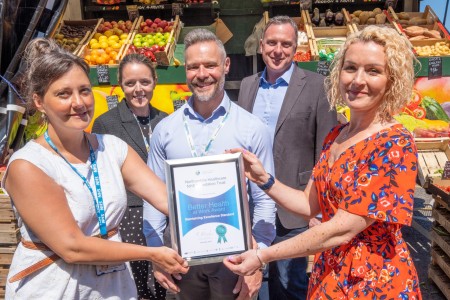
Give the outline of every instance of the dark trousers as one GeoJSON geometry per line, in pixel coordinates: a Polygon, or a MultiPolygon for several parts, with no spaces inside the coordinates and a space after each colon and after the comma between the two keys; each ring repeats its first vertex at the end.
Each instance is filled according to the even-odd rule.
{"type": "Polygon", "coordinates": [[[179,286],[181,291],[177,296],[177,299],[184,300],[234,300],[238,295],[233,295],[233,290],[237,282],[238,276],[226,268],[224,264],[222,262],[218,263],[195,266],[192,266],[187,274],[182,275],[181,281],[175,280],[175,283],[179,286]]]}

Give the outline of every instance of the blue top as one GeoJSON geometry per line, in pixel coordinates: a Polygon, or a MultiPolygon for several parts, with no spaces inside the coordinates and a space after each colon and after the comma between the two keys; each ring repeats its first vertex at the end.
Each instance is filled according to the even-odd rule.
{"type": "Polygon", "coordinates": [[[264,70],[260,79],[260,86],[257,93],[253,109],[253,114],[259,117],[268,128],[270,132],[272,140],[273,141],[275,134],[275,130],[279,115],[288,87],[293,71],[296,66],[292,63],[290,68],[281,76],[276,81],[273,85],[266,80],[266,69],[264,70]]]}
{"type": "MultiPolygon", "coordinates": [[[[150,151],[148,161],[149,166],[159,178],[165,181],[164,161],[168,159],[192,158],[192,154],[184,126],[184,118],[186,119],[192,136],[194,146],[197,153],[202,153],[229,109],[229,115],[214,141],[210,144],[206,155],[222,154],[228,149],[239,147],[244,148],[256,154],[268,172],[273,174],[274,170],[271,139],[267,127],[256,117],[233,103],[225,93],[222,101],[209,118],[205,119],[194,111],[192,98],[179,109],[169,116],[163,119],[156,127],[151,138],[150,151]]],[[[252,233],[260,247],[266,247],[271,244],[275,236],[275,214],[276,210],[274,201],[253,183],[248,180],[247,187],[249,196],[250,212],[252,220],[252,233]]],[[[163,231],[166,226],[166,217],[146,202],[144,202],[144,221],[143,228],[148,246],[161,246],[163,231]]]]}

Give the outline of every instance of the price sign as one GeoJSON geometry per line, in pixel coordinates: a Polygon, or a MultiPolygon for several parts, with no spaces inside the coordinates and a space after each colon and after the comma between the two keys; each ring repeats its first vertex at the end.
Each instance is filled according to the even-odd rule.
{"type": "Polygon", "coordinates": [[[442,77],[442,59],[439,55],[438,57],[429,57],[428,62],[428,77],[429,79],[442,77]]]}
{"type": "Polygon", "coordinates": [[[450,179],[450,161],[447,161],[445,164],[444,169],[442,175],[442,179],[450,179]]]}
{"type": "Polygon", "coordinates": [[[329,74],[329,70],[330,62],[326,61],[318,61],[317,69],[317,73],[318,73],[324,76],[328,76],[329,74]]]}
{"type": "Polygon", "coordinates": [[[119,101],[118,100],[118,96],[116,95],[109,95],[111,96],[106,96],[107,106],[108,106],[108,110],[112,110],[111,109],[116,107],[117,106],[119,101]]]}
{"type": "Polygon", "coordinates": [[[108,65],[98,65],[96,69],[97,71],[97,75],[98,83],[101,84],[109,84],[110,82],[109,72],[109,68],[108,65]]]}

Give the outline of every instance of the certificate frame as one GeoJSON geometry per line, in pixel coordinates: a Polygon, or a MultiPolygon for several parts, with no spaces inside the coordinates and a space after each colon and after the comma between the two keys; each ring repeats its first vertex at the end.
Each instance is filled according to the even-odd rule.
{"type": "Polygon", "coordinates": [[[165,160],[166,185],[168,194],[170,234],[173,249],[177,251],[179,255],[188,261],[189,266],[221,262],[224,257],[244,252],[252,248],[251,227],[249,208],[243,159],[241,153],[235,153],[183,159],[165,160]]]}

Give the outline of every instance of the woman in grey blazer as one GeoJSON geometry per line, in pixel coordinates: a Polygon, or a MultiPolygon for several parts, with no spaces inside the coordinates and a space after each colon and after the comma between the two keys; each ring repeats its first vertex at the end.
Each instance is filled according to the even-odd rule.
{"type": "MultiPolygon", "coordinates": [[[[118,81],[126,97],[114,108],[103,114],[96,119],[91,132],[106,134],[111,134],[122,139],[139,154],[143,161],[147,162],[151,133],[156,124],[167,114],[154,108],[149,104],[157,81],[156,72],[151,63],[145,56],[137,54],[129,54],[120,62],[118,70],[118,81]]],[[[142,206],[142,199],[127,190],[128,210],[120,224],[120,232],[124,242],[142,245],[146,245],[145,238],[142,232],[143,213],[142,206]]],[[[149,265],[147,261],[133,261],[131,267],[140,299],[165,299],[165,290],[157,283],[151,287],[147,285],[149,274],[149,265]]]]}

